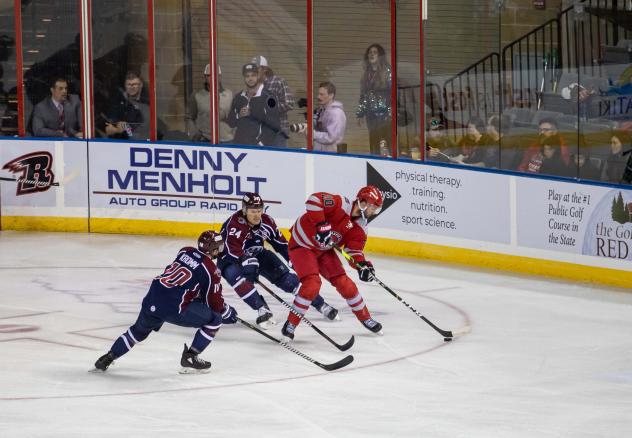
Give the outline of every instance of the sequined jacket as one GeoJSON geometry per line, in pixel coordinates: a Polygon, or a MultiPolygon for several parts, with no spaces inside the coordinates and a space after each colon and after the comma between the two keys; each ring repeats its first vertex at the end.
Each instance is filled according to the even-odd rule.
{"type": "Polygon", "coordinates": [[[392,74],[390,66],[387,66],[387,77],[384,86],[379,88],[378,77],[369,75],[363,76],[361,87],[361,93],[357,110],[355,115],[359,118],[365,117],[370,118],[380,118],[384,119],[391,118],[391,88],[392,74]]]}

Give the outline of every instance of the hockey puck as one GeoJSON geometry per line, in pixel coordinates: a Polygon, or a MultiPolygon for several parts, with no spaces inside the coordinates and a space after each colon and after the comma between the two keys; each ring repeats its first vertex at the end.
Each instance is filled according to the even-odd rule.
{"type": "Polygon", "coordinates": [[[452,341],[453,338],[447,337],[445,337],[444,340],[444,342],[448,342],[452,341]]]}

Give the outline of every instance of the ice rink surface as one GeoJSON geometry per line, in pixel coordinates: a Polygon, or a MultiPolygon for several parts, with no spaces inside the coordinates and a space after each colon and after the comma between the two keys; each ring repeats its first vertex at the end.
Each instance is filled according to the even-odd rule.
{"type": "MultiPolygon", "coordinates": [[[[329,322],[311,309],[307,316],[340,344],[355,334],[354,363],[339,371],[327,372],[241,325],[224,326],[202,357],[213,362],[211,374],[179,375],[182,344],[190,342],[195,330],[166,325],[113,364],[105,374],[88,373],[96,359],[108,350],[113,340],[132,324],[151,279],[170,263],[180,247],[194,243],[192,239],[106,235],[0,232],[0,437],[169,437],[173,436],[246,437],[530,437],[632,437],[632,292],[382,256],[372,256],[379,278],[440,328],[454,330],[470,325],[472,332],[449,343],[378,285],[362,285],[360,289],[375,318],[384,324],[384,337],[376,337],[361,326],[331,286],[324,287],[323,296],[341,310],[342,322],[329,322]]],[[[292,345],[320,362],[332,362],[346,356],[302,323],[292,345]]],[[[253,322],[256,315],[226,286],[223,295],[238,308],[241,317],[253,322]]],[[[272,297],[267,297],[279,325],[270,333],[278,337],[287,313],[272,297]]]]}

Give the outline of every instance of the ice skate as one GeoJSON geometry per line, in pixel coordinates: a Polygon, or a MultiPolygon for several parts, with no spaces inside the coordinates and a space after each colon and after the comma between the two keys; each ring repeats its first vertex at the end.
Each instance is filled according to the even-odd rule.
{"type": "Polygon", "coordinates": [[[287,320],[283,326],[281,331],[284,338],[283,340],[288,343],[294,339],[294,334],[296,326],[288,321],[287,320]]]}
{"type": "Polygon", "coordinates": [[[331,306],[325,302],[326,303],[323,303],[321,307],[316,309],[321,313],[322,313],[325,318],[331,321],[336,320],[336,321],[340,321],[340,317],[338,315],[338,310],[332,306],[331,306]]]}
{"type": "Polygon", "coordinates": [[[258,309],[258,316],[256,320],[256,324],[261,328],[265,330],[269,329],[277,323],[273,318],[273,314],[269,309],[263,306],[258,309]]]}
{"type": "Polygon", "coordinates": [[[383,336],[382,328],[382,325],[378,322],[372,318],[368,318],[368,319],[361,321],[361,322],[365,328],[366,328],[377,335],[383,336]]]}
{"type": "Polygon", "coordinates": [[[182,354],[181,361],[182,370],[180,370],[180,374],[201,374],[210,372],[211,363],[204,360],[198,357],[198,354],[189,349],[189,347],[184,343],[184,350],[182,354]]]}
{"type": "Polygon", "coordinates": [[[99,358],[95,363],[95,368],[90,372],[105,372],[108,368],[114,361],[115,357],[111,351],[109,351],[109,352],[99,358]]]}

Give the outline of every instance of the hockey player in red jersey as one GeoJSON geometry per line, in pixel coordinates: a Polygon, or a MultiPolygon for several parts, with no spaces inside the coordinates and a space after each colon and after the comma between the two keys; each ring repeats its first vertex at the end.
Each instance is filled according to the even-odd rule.
{"type": "MultiPolygon", "coordinates": [[[[288,243],[280,231],[272,217],[264,212],[264,201],[258,193],[246,192],[242,199],[242,209],[229,217],[222,226],[220,232],[226,244],[218,259],[218,266],[226,280],[245,303],[258,312],[257,323],[261,328],[267,329],[276,324],[272,313],[264,299],[259,293],[256,285],[260,275],[284,291],[293,294],[299,289],[299,280],[296,274],[289,269],[274,252],[264,247],[266,241],[285,261],[289,262],[288,243]]],[[[337,319],[337,310],[325,302],[323,298],[316,294],[311,304],[329,320],[337,319]]]]}
{"type": "Polygon", "coordinates": [[[178,253],[174,262],[169,265],[161,275],[155,277],[148,292],[142,302],[141,310],[135,323],[115,341],[109,351],[95,362],[95,370],[106,371],[113,361],[124,355],[138,343],[147,338],[152,331],[158,331],[165,322],[184,327],[198,328],[190,348],[185,344],[181,359],[182,373],[203,372],[210,372],[211,363],[201,359],[197,356],[211,343],[222,324],[234,324],[237,320],[237,312],[233,307],[224,302],[222,295],[221,275],[213,261],[223,249],[224,244],[221,235],[212,231],[205,231],[198,237],[198,248],[184,247],[178,253]]]}
{"type": "MultiPolygon", "coordinates": [[[[372,263],[364,258],[363,250],[367,239],[367,219],[379,213],[383,203],[382,193],[375,186],[367,186],[359,190],[355,200],[351,202],[345,197],[324,192],[313,193],[306,202],[306,213],[298,218],[291,230],[291,238],[289,244],[289,256],[301,283],[299,291],[294,300],[293,309],[301,315],[305,314],[314,297],[318,294],[321,286],[321,276],[331,283],[346,301],[360,322],[373,333],[381,334],[382,325],[372,318],[355,283],[347,275],[332,245],[340,245],[354,258],[360,280],[367,282],[373,281],[374,269],[372,263]]],[[[301,319],[291,311],[282,329],[283,336],[294,339],[294,332],[301,319]]]]}

